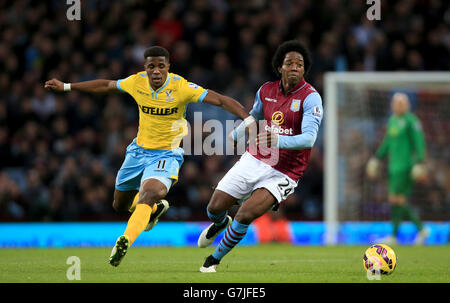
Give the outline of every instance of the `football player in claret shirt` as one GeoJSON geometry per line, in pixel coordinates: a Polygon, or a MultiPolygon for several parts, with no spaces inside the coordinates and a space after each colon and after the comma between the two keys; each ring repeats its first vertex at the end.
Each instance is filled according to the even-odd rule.
{"type": "Polygon", "coordinates": [[[173,184],[178,180],[178,173],[183,161],[184,150],[179,146],[182,139],[187,133],[187,123],[184,117],[187,104],[191,102],[202,102],[218,106],[247,121],[250,116],[239,102],[231,98],[201,87],[184,79],[180,76],[169,72],[169,51],[156,45],[147,49],[144,53],[144,70],[121,80],[108,80],[100,79],[69,84],[55,79],[50,80],[45,83],[45,88],[55,91],[67,91],[74,90],[82,92],[93,93],[125,92],[132,96],[139,108],[139,127],[137,136],[127,148],[125,158],[116,178],[113,207],[118,212],[132,212],[124,234],[118,238],[109,258],[110,265],[118,266],[129,248],[142,231],[152,229],[160,217],[169,207],[168,203],[164,198],[173,184]]]}
{"type": "MultiPolygon", "coordinates": [[[[263,84],[257,91],[253,108],[248,119],[255,119],[259,125],[264,121],[255,141],[250,134],[250,145],[240,159],[228,172],[218,184],[207,207],[207,215],[214,222],[202,232],[198,240],[198,247],[206,247],[212,244],[217,235],[226,228],[224,235],[213,254],[207,257],[200,272],[215,272],[220,261],[245,235],[251,222],[269,210],[278,208],[279,204],[293,193],[307,166],[312,148],[317,136],[323,113],[322,101],[318,92],[303,79],[312,64],[308,51],[300,42],[294,40],[285,42],[277,49],[272,61],[273,68],[280,80],[263,84]],[[237,202],[241,204],[233,220],[227,213],[228,209],[237,202]]],[[[250,124],[242,123],[230,135],[234,141],[245,138],[246,126],[250,124]]]]}

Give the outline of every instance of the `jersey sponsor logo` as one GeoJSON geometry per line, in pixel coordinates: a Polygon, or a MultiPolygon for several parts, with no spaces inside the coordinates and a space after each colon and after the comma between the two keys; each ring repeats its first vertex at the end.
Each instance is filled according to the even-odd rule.
{"type": "Polygon", "coordinates": [[[388,130],[389,135],[394,137],[398,135],[399,133],[399,129],[395,126],[391,126],[388,130]]]}
{"type": "Polygon", "coordinates": [[[273,124],[280,125],[284,123],[284,117],[282,112],[281,111],[277,111],[273,113],[271,119],[273,124]]]}
{"type": "Polygon", "coordinates": [[[138,89],[136,91],[141,94],[148,96],[151,94],[149,94],[144,92],[138,89]]]}
{"type": "Polygon", "coordinates": [[[177,107],[169,108],[165,108],[151,107],[143,106],[139,105],[140,108],[142,112],[146,114],[157,115],[170,115],[178,112],[178,108],[177,107]]]}
{"type": "Polygon", "coordinates": [[[322,116],[322,112],[319,106],[314,106],[313,108],[313,112],[312,114],[317,117],[321,117],[322,116]]]}
{"type": "Polygon", "coordinates": [[[293,99],[291,105],[290,110],[294,112],[298,112],[300,109],[301,100],[297,99],[293,99]]]}
{"type": "Polygon", "coordinates": [[[201,87],[196,84],[191,82],[189,82],[188,85],[188,87],[195,89],[197,89],[201,87]]]}
{"type": "Polygon", "coordinates": [[[276,99],[265,97],[265,100],[269,102],[273,102],[276,103],[277,101],[277,99],[276,99]]]}
{"type": "Polygon", "coordinates": [[[271,125],[270,128],[267,124],[265,127],[266,132],[267,131],[269,131],[275,134],[282,134],[289,135],[293,135],[293,130],[292,128],[286,129],[284,129],[280,126],[271,125]]]}

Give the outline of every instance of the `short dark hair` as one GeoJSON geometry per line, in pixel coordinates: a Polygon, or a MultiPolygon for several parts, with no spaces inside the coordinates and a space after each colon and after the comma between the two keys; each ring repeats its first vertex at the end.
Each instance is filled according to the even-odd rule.
{"type": "Polygon", "coordinates": [[[277,69],[282,66],[284,59],[286,54],[293,51],[299,53],[303,56],[304,64],[304,76],[307,74],[311,66],[312,61],[308,50],[305,45],[303,45],[300,41],[296,40],[291,40],[283,43],[279,46],[274,55],[272,59],[272,66],[275,73],[277,77],[281,77],[281,73],[277,69]]]}
{"type": "Polygon", "coordinates": [[[170,57],[168,50],[163,47],[159,46],[154,46],[147,48],[144,52],[144,59],[146,59],[148,57],[157,57],[164,56],[166,59],[166,61],[169,61],[169,57],[170,57]]]}

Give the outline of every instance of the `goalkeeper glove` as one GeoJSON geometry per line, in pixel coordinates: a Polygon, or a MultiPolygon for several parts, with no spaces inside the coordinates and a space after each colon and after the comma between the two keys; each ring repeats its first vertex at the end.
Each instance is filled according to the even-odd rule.
{"type": "Polygon", "coordinates": [[[379,168],[379,161],[377,158],[373,157],[368,161],[366,168],[366,173],[369,178],[375,178],[378,176],[379,168]]]}
{"type": "Polygon", "coordinates": [[[426,178],[427,172],[426,167],[425,165],[421,163],[418,163],[414,165],[411,171],[411,176],[414,181],[418,182],[422,181],[426,178]]]}

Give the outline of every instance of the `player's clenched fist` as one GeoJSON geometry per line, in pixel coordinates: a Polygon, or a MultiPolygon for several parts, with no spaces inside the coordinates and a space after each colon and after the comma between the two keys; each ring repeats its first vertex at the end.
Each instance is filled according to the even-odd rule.
{"type": "Polygon", "coordinates": [[[52,79],[45,82],[44,88],[50,90],[60,92],[64,91],[64,83],[61,81],[56,79],[52,79]]]}
{"type": "Polygon", "coordinates": [[[246,127],[245,130],[248,136],[248,140],[247,143],[254,142],[255,142],[256,138],[258,134],[258,126],[256,120],[251,116],[249,116],[245,122],[246,127]]]}

